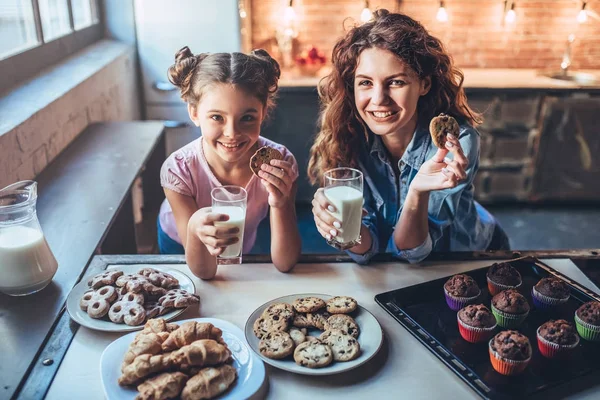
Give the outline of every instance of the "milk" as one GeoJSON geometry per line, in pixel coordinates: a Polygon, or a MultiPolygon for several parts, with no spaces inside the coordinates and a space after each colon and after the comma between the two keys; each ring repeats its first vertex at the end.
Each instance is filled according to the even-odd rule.
{"type": "Polygon", "coordinates": [[[220,221],[213,223],[217,227],[224,227],[228,228],[235,227],[239,228],[238,238],[238,242],[226,247],[224,251],[220,256],[222,258],[229,258],[240,257],[242,250],[242,243],[245,221],[245,209],[234,206],[217,206],[212,208],[212,213],[225,214],[229,216],[229,221],[220,221]]]}
{"type": "Polygon", "coordinates": [[[324,192],[329,201],[335,206],[337,212],[331,213],[335,218],[341,222],[342,229],[337,229],[338,233],[334,239],[341,243],[347,243],[357,241],[359,237],[362,218],[363,195],[361,191],[349,186],[333,186],[325,188],[324,192]]]}
{"type": "Polygon", "coordinates": [[[10,295],[25,295],[43,289],[51,280],[57,269],[57,262],[49,248],[44,236],[40,230],[24,226],[13,226],[0,229],[0,291],[10,295]]]}

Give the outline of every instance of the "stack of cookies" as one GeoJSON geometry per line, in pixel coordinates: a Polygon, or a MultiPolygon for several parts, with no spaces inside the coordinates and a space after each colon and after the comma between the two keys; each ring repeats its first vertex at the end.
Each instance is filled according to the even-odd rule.
{"type": "Polygon", "coordinates": [[[355,360],[360,354],[360,346],[358,340],[360,329],[355,320],[349,314],[353,313],[358,306],[356,300],[347,296],[336,296],[326,301],[317,297],[305,297],[294,300],[292,304],[282,303],[276,303],[268,306],[254,324],[254,333],[260,339],[259,350],[263,356],[273,359],[284,359],[293,354],[294,361],[299,365],[310,368],[320,368],[328,365],[335,361],[341,362],[355,360]],[[318,337],[309,335],[309,331],[322,331],[318,337]]]}
{"type": "Polygon", "coordinates": [[[106,271],[91,278],[88,282],[90,289],[85,292],[80,301],[80,307],[93,319],[104,319],[108,317],[112,322],[120,324],[124,323],[131,326],[139,326],[151,318],[165,314],[177,308],[183,308],[199,303],[199,297],[179,288],[179,281],[171,275],[151,268],[144,268],[134,274],[126,274],[119,270],[106,271]]]}
{"type": "Polygon", "coordinates": [[[189,321],[180,325],[167,323],[164,319],[151,319],[145,325],[143,330],[138,333],[125,354],[121,369],[122,373],[117,382],[122,386],[135,386],[139,392],[135,400],[175,399],[190,400],[209,399],[219,396],[230,388],[237,377],[237,370],[232,364],[231,352],[222,338],[222,331],[210,323],[202,323],[195,321],[189,321]]]}

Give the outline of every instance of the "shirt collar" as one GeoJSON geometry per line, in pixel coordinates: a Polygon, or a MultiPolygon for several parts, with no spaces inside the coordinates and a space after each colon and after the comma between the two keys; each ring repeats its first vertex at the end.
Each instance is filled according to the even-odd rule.
{"type": "MultiPolygon", "coordinates": [[[[430,141],[431,141],[428,129],[418,125],[408,146],[401,159],[401,161],[410,166],[417,169],[424,163],[430,141]]],[[[369,151],[372,156],[377,155],[381,161],[389,164],[390,163],[385,146],[380,136],[376,135],[369,130],[369,137],[370,147],[369,151]]]]}

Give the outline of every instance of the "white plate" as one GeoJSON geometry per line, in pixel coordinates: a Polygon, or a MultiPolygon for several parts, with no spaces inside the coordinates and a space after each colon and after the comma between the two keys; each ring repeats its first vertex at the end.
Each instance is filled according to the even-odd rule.
{"type": "MultiPolygon", "coordinates": [[[[107,319],[95,319],[90,317],[86,312],[82,310],[79,304],[82,297],[89,288],[87,284],[88,279],[84,279],[75,286],[71,291],[68,296],[66,304],[68,313],[72,319],[81,325],[94,330],[113,332],[129,332],[143,329],[144,324],[137,326],[131,326],[124,324],[117,324],[107,319]]],[[[179,281],[179,287],[191,293],[195,293],[195,287],[193,282],[186,274],[174,269],[170,269],[152,265],[141,265],[128,265],[120,266],[113,270],[120,270],[127,274],[135,273],[144,268],[151,268],[168,273],[174,277],[179,281]]],[[[172,320],[185,311],[185,308],[181,309],[176,309],[159,317],[168,321],[172,320]]]]}
{"type": "MultiPolygon", "coordinates": [[[[258,348],[259,340],[255,335],[253,331],[253,325],[267,307],[272,304],[282,302],[290,304],[297,298],[312,296],[321,298],[325,301],[334,296],[323,294],[305,293],[303,294],[297,294],[281,297],[270,301],[257,308],[248,319],[245,326],[245,333],[246,339],[253,350],[263,361],[273,366],[290,372],[307,375],[329,375],[344,372],[356,368],[370,360],[380,350],[383,340],[383,333],[380,325],[375,317],[367,310],[359,305],[354,313],[351,314],[359,326],[360,332],[358,339],[361,349],[361,355],[354,360],[346,362],[334,361],[326,367],[315,369],[300,366],[295,363],[292,355],[282,360],[276,360],[268,358],[262,355],[258,348]]],[[[317,337],[323,332],[315,329],[309,329],[309,335],[317,337]]]]}
{"type": "MultiPolygon", "coordinates": [[[[246,399],[253,395],[261,386],[265,378],[265,367],[261,360],[254,354],[250,350],[244,339],[242,330],[228,321],[211,318],[196,318],[176,322],[180,324],[189,321],[211,323],[223,331],[222,337],[232,354],[234,360],[233,365],[236,369],[238,374],[237,378],[227,392],[218,398],[222,400],[246,399]]],[[[138,332],[134,332],[117,339],[107,346],[101,357],[100,365],[101,379],[105,395],[108,400],[134,400],[138,392],[133,388],[118,386],[117,380],[121,373],[121,366],[124,355],[138,332]]]]}

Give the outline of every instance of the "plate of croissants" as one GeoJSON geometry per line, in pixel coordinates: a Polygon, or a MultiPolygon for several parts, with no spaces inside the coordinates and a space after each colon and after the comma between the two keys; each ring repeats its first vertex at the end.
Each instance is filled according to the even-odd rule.
{"type": "Polygon", "coordinates": [[[186,400],[209,399],[247,399],[259,390],[265,378],[265,368],[263,362],[249,348],[244,339],[244,334],[238,327],[227,321],[211,318],[198,318],[170,323],[161,318],[147,320],[142,331],[128,334],[112,342],[103,352],[100,365],[102,383],[107,400],[118,400],[181,399],[186,400]]]}

